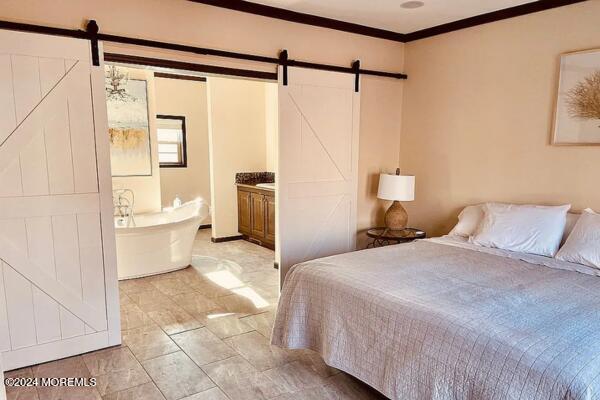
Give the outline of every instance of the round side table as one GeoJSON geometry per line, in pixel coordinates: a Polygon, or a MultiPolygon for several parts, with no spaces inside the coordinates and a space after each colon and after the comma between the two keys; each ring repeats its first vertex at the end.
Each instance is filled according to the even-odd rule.
{"type": "Polygon", "coordinates": [[[367,231],[367,236],[373,239],[372,242],[367,245],[367,248],[371,248],[384,246],[392,244],[406,243],[418,239],[422,239],[426,237],[426,233],[421,230],[413,228],[407,228],[400,230],[389,230],[391,229],[380,227],[382,228],[372,228],[367,231]]]}

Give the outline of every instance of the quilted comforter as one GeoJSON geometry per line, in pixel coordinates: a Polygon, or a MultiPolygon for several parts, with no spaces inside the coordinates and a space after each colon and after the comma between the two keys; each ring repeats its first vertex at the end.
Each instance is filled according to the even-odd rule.
{"type": "Polygon", "coordinates": [[[592,399],[600,396],[600,277],[560,267],[556,268],[498,253],[478,251],[466,245],[450,245],[441,241],[418,241],[411,243],[339,255],[295,265],[290,271],[282,291],[272,337],[272,344],[289,348],[307,348],[319,352],[326,363],[349,373],[392,399],[592,399]]]}

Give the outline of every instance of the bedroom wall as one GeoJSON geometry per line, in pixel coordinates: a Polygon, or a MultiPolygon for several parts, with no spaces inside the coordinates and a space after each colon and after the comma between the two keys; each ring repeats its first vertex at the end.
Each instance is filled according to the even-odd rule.
{"type": "MultiPolygon", "coordinates": [[[[78,0],[2,0],[0,19],[70,28],[82,28],[86,19],[97,19],[101,32],[237,51],[275,56],[282,47],[288,49],[290,57],[302,60],[350,66],[353,60],[359,58],[363,68],[402,71],[404,62],[404,45],[400,43],[262,17],[181,0],[105,0],[101,2],[89,2],[78,0]]],[[[376,199],[376,177],[381,170],[393,171],[399,163],[398,151],[403,82],[383,78],[363,76],[361,86],[361,105],[358,218],[359,231],[382,222],[376,220],[386,204],[376,199]]],[[[108,51],[224,65],[241,68],[251,68],[275,71],[274,66],[179,54],[147,49],[142,50],[122,45],[108,45],[104,47],[108,51]]]]}
{"type": "MultiPolygon", "coordinates": [[[[184,116],[186,121],[187,168],[160,168],[160,182],[162,206],[170,206],[177,195],[185,202],[200,197],[209,204],[211,200],[210,189],[207,100],[207,87],[206,82],[164,78],[155,78],[156,108],[157,114],[184,116]]],[[[211,219],[209,215],[201,224],[209,224],[211,219]]]]}
{"type": "Polygon", "coordinates": [[[445,234],[451,229],[461,208],[466,205],[486,201],[553,204],[572,203],[574,209],[593,207],[600,211],[600,187],[596,184],[600,167],[600,147],[558,147],[549,145],[559,68],[559,55],[565,52],[600,47],[600,1],[590,1],[455,32],[410,43],[405,46],[406,68],[409,78],[405,86],[400,154],[402,173],[416,175],[416,201],[404,204],[410,215],[410,225],[425,229],[429,235],[445,234]]]}

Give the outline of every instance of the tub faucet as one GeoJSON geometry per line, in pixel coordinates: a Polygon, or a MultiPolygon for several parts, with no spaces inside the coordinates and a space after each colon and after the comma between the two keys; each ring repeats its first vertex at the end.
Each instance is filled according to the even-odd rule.
{"type": "Polygon", "coordinates": [[[117,224],[120,226],[130,227],[131,226],[135,227],[134,213],[133,209],[134,205],[134,192],[129,189],[117,189],[113,191],[113,199],[114,215],[117,219],[117,224]]]}

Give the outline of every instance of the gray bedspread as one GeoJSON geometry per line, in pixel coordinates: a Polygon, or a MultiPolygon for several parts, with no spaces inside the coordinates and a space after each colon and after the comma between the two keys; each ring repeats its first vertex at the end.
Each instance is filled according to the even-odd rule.
{"type": "Polygon", "coordinates": [[[497,255],[426,241],[418,242],[339,255],[296,265],[287,276],[280,300],[272,338],[273,345],[290,348],[307,348],[320,352],[326,363],[353,375],[393,399],[589,399],[598,397],[600,389],[600,277],[538,265],[497,255]]]}

